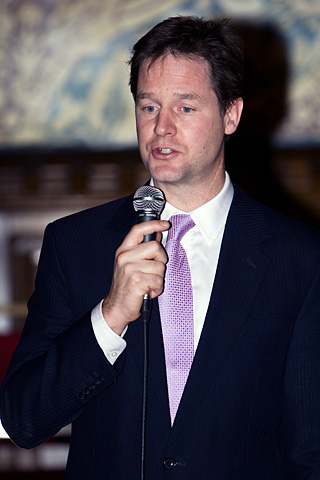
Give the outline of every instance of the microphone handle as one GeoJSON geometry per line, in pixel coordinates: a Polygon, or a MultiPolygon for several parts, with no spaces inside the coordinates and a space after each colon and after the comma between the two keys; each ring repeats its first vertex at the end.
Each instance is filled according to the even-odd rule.
{"type": "MultiPolygon", "coordinates": [[[[154,212],[148,212],[144,211],[142,212],[138,212],[138,219],[137,223],[142,223],[154,220],[159,220],[160,216],[158,213],[154,212]]],[[[151,241],[156,240],[156,233],[154,232],[155,233],[148,234],[144,236],[143,243],[145,243],[151,241]]]]}
{"type": "MultiPolygon", "coordinates": [[[[143,296],[144,297],[141,308],[141,315],[144,322],[149,323],[152,303],[152,299],[150,297],[148,293],[143,296]]],[[[141,223],[159,219],[161,215],[154,211],[150,212],[143,211],[138,213],[138,219],[137,223],[141,223]]],[[[144,235],[143,243],[151,241],[156,240],[156,232],[150,234],[144,235]]]]}

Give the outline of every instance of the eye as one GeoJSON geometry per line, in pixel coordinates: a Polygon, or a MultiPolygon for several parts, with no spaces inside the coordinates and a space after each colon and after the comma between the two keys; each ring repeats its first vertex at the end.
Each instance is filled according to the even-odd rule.
{"type": "Polygon", "coordinates": [[[184,106],[183,108],[182,106],[182,111],[185,113],[189,113],[194,110],[194,109],[190,107],[184,106]]]}
{"type": "Polygon", "coordinates": [[[142,110],[148,113],[154,113],[155,111],[155,107],[153,106],[146,106],[142,108],[142,110]]]}

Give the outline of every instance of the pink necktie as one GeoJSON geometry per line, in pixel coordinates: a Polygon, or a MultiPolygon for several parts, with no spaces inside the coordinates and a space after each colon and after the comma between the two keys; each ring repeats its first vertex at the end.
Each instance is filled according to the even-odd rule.
{"type": "Polygon", "coordinates": [[[169,259],[165,279],[164,293],[158,297],[163,335],[166,363],[171,422],[173,424],[175,417],[193,360],[194,352],[193,304],[193,297],[190,270],[186,253],[180,242],[182,238],[195,224],[190,216],[178,214],[169,218],[172,226],[168,233],[166,248],[169,259]]]}

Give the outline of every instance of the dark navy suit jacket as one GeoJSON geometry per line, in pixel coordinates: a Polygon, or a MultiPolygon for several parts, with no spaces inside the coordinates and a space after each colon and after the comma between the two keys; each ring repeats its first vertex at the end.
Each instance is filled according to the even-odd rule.
{"type": "MultiPolygon", "coordinates": [[[[227,221],[213,290],[202,334],[173,428],[170,424],[163,346],[157,301],[154,301],[150,329],[150,358],[146,445],[146,480],[193,480],[197,479],[238,480],[320,479],[320,237],[318,233],[256,203],[235,186],[235,195],[227,221]]],[[[140,476],[140,445],[143,355],[143,331],[141,319],[130,325],[125,336],[127,348],[112,367],[96,342],[90,319],[91,311],[110,289],[115,251],[137,218],[132,207],[132,196],[58,220],[46,228],[34,293],[29,302],[29,316],[19,345],[14,355],[1,392],[1,413],[4,426],[18,446],[31,448],[50,438],[63,426],[72,423],[72,436],[66,478],[80,480],[138,480],[140,476]]]]}

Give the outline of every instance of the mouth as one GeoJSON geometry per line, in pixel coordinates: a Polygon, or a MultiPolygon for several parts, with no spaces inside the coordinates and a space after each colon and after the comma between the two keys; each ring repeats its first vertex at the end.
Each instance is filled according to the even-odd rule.
{"type": "Polygon", "coordinates": [[[169,148],[157,148],[156,150],[161,154],[169,154],[173,152],[173,150],[169,148]]]}
{"type": "Polygon", "coordinates": [[[153,158],[160,161],[162,160],[165,161],[174,159],[180,153],[179,150],[177,150],[168,146],[159,146],[155,145],[155,146],[151,148],[151,153],[153,158]]]}
{"type": "Polygon", "coordinates": [[[177,152],[178,154],[177,150],[173,149],[169,147],[162,147],[154,146],[156,147],[152,148],[152,154],[157,158],[165,158],[176,154],[177,152]]]}

